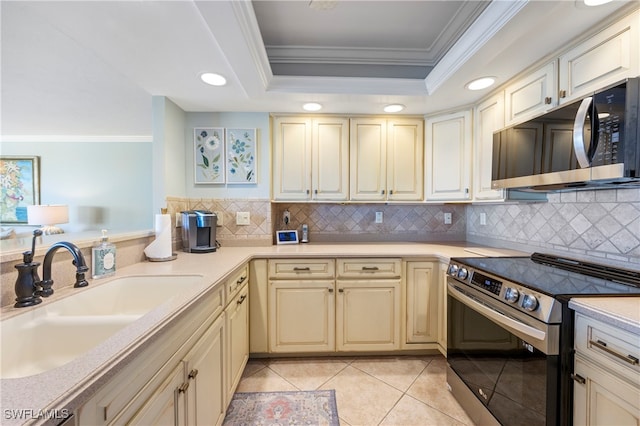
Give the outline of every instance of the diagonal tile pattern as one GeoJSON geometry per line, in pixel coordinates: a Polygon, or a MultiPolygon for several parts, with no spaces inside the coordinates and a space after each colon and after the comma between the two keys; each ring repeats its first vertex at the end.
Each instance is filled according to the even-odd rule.
{"type": "Polygon", "coordinates": [[[427,356],[349,357],[259,359],[250,359],[236,391],[241,392],[335,389],[340,421],[342,426],[371,425],[474,425],[447,389],[445,373],[446,360],[441,356],[427,356]]]}

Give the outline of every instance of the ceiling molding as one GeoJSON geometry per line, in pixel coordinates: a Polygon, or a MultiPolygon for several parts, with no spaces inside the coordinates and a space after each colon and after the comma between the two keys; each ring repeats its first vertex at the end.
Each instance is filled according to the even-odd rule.
{"type": "Polygon", "coordinates": [[[458,40],[427,76],[424,82],[429,96],[433,93],[460,68],[488,41],[526,5],[529,0],[516,0],[514,1],[492,1],[485,9],[478,18],[458,40]]]}
{"type": "Polygon", "coordinates": [[[124,143],[153,143],[153,135],[0,135],[0,142],[33,142],[40,143],[44,142],[71,143],[124,143]]]}
{"type": "Polygon", "coordinates": [[[269,62],[266,49],[264,45],[258,24],[251,1],[232,1],[230,3],[236,18],[240,30],[244,37],[250,52],[251,57],[255,65],[261,80],[265,89],[268,87],[273,76],[269,62]]]}
{"type": "Polygon", "coordinates": [[[354,64],[377,65],[405,65],[431,67],[435,65],[437,61],[433,60],[426,49],[364,48],[342,47],[287,46],[267,46],[267,52],[270,63],[279,64],[301,63],[310,64],[354,64]]]}
{"type": "Polygon", "coordinates": [[[427,95],[423,80],[418,79],[376,78],[342,77],[311,77],[289,76],[274,76],[271,81],[269,87],[269,91],[295,93],[320,93],[343,94],[387,95],[422,96],[427,95]]]}

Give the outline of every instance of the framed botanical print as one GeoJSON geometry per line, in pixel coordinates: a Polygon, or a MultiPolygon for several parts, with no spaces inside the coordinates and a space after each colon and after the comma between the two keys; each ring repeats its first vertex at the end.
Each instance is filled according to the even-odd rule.
{"type": "Polygon", "coordinates": [[[40,162],[38,156],[0,156],[0,222],[10,224],[27,224],[27,206],[32,205],[40,204],[40,162]]]}
{"type": "Polygon", "coordinates": [[[194,182],[197,184],[212,184],[225,183],[224,138],[224,128],[194,128],[194,182]]]}
{"type": "Polygon", "coordinates": [[[248,129],[232,129],[226,128],[226,182],[229,184],[253,184],[257,183],[257,155],[256,132],[256,128],[248,129]]]}

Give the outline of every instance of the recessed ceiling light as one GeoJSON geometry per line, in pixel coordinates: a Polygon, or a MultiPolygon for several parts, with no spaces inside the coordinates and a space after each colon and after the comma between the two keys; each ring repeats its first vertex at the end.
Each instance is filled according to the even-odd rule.
{"type": "Polygon", "coordinates": [[[405,106],[401,104],[389,104],[391,105],[387,105],[383,108],[384,112],[391,113],[399,112],[403,110],[404,110],[405,106]]]}
{"type": "Polygon", "coordinates": [[[303,105],[303,109],[307,111],[319,111],[321,108],[322,110],[322,105],[318,103],[312,102],[308,103],[306,103],[303,105]]]}
{"type": "Polygon", "coordinates": [[[584,0],[584,4],[587,6],[597,6],[605,4],[610,2],[613,0],[584,0]]]}
{"type": "Polygon", "coordinates": [[[217,86],[223,86],[227,84],[226,78],[218,74],[212,73],[203,73],[200,77],[202,81],[210,85],[217,86]]]}
{"type": "Polygon", "coordinates": [[[469,90],[481,90],[489,87],[493,85],[496,81],[495,77],[483,77],[472,81],[468,83],[465,87],[469,90]]]}

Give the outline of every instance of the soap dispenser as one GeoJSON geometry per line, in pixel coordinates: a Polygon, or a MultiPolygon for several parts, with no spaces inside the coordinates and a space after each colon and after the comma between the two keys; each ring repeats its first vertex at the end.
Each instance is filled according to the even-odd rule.
{"type": "Polygon", "coordinates": [[[106,277],[115,274],[116,266],[116,246],[108,241],[107,230],[102,229],[102,235],[101,242],[92,248],[92,275],[93,279],[106,277]]]}

